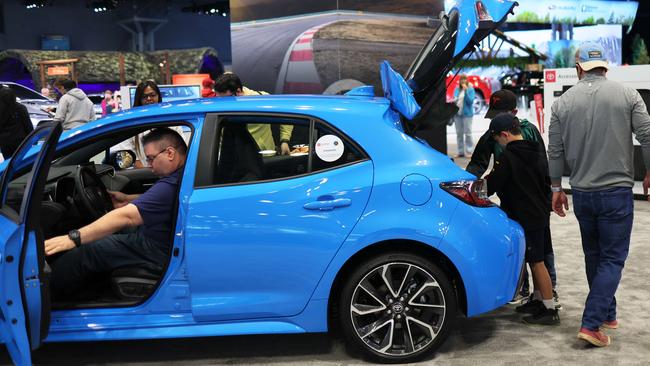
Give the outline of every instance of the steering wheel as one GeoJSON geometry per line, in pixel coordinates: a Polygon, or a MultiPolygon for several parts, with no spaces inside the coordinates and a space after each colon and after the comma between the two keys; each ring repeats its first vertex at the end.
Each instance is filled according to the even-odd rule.
{"type": "Polygon", "coordinates": [[[81,207],[90,217],[92,222],[113,209],[112,201],[104,184],[90,168],[86,166],[78,166],[74,176],[76,191],[78,193],[75,197],[81,207]]]}

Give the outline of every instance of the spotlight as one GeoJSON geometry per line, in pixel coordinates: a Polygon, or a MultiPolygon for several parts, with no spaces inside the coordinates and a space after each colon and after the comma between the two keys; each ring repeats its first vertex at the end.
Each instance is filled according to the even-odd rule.
{"type": "Polygon", "coordinates": [[[48,0],[25,0],[24,3],[26,9],[32,9],[41,8],[47,5],[48,0]]]}
{"type": "Polygon", "coordinates": [[[117,7],[118,3],[118,0],[111,0],[109,1],[93,1],[90,6],[94,12],[98,13],[103,12],[105,12],[113,10],[117,7]]]}
{"type": "Polygon", "coordinates": [[[228,15],[229,11],[229,1],[222,0],[220,1],[212,2],[205,4],[198,4],[194,1],[189,5],[181,8],[181,12],[188,12],[198,14],[215,16],[220,15],[224,17],[228,15]]]}

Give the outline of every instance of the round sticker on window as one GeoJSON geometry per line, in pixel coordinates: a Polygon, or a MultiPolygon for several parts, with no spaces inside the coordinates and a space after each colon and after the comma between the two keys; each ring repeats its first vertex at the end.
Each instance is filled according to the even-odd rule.
{"type": "Polygon", "coordinates": [[[326,162],[332,162],[337,160],[343,155],[344,151],[344,146],[342,140],[338,137],[334,135],[324,135],[317,140],[315,149],[317,157],[326,162]]]}

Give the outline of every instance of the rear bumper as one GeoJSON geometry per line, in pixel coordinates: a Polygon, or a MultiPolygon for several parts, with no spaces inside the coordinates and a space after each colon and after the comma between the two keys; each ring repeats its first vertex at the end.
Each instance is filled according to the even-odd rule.
{"type": "Polygon", "coordinates": [[[460,204],[451,221],[448,232],[441,244],[441,250],[446,253],[454,253],[456,258],[449,257],[456,266],[462,278],[466,292],[467,304],[467,315],[472,316],[493,310],[505,304],[511,300],[518,289],[524,258],[525,242],[523,230],[519,224],[507,218],[504,212],[497,207],[481,208],[460,204]]]}

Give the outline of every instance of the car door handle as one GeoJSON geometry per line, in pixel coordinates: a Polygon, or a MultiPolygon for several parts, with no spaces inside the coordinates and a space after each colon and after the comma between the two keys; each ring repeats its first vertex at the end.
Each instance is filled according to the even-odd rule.
{"type": "Polygon", "coordinates": [[[312,210],[319,210],[324,211],[331,210],[342,207],[346,207],[351,205],[351,199],[347,198],[339,198],[335,199],[320,200],[316,201],[307,203],[303,206],[305,209],[312,210]]]}

